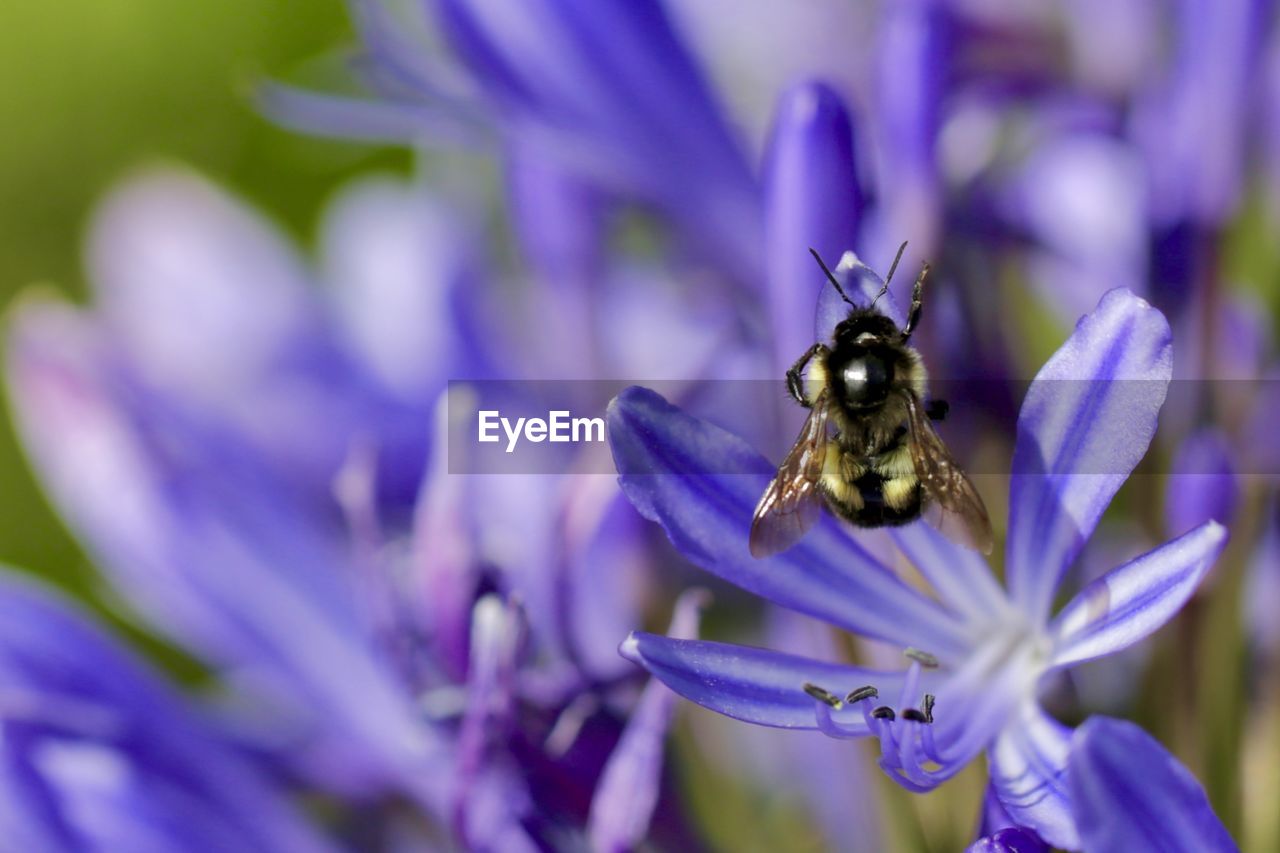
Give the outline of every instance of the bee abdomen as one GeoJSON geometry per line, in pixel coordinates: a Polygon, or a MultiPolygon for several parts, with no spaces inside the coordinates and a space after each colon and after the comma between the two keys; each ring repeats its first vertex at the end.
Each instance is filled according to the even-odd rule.
{"type": "Polygon", "coordinates": [[[906,524],[918,517],[921,510],[922,494],[908,447],[899,444],[868,459],[834,444],[829,447],[822,478],[822,490],[829,506],[837,514],[860,526],[869,527],[906,524]]]}

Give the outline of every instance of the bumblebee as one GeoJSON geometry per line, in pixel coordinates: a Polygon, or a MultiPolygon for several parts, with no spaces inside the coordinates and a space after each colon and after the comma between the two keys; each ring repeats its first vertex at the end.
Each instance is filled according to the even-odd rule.
{"type": "Polygon", "coordinates": [[[946,403],[936,400],[926,405],[927,374],[920,354],[908,342],[920,319],[929,264],[925,263],[914,284],[907,322],[901,328],[874,305],[887,290],[907,243],[902,244],[881,289],[869,306],[855,304],[815,250],[809,250],[850,311],[836,327],[830,344],[814,343],[785,374],[790,397],[810,411],[800,435],[757,504],[750,532],[750,552],[759,559],[793,546],[818,519],[823,502],[837,516],[865,528],[905,524],[923,516],[952,540],[987,554],[993,549],[991,525],[984,503],[931,424],[945,415],[946,403]]]}

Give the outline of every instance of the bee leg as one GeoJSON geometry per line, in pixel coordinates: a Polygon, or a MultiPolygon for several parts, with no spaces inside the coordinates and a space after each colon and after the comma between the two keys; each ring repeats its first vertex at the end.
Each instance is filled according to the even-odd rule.
{"type": "Polygon", "coordinates": [[[909,338],[917,324],[921,313],[924,284],[930,271],[929,263],[925,263],[922,267],[921,271],[916,280],[913,288],[911,304],[906,324],[903,330],[903,340],[909,338]]]}
{"type": "Polygon", "coordinates": [[[786,374],[788,392],[798,404],[811,409],[811,405],[804,393],[802,374],[811,359],[817,354],[827,349],[822,343],[815,343],[796,361],[786,374]]]}
{"type": "Polygon", "coordinates": [[[937,422],[943,421],[949,411],[949,402],[939,399],[931,399],[925,407],[925,414],[931,420],[937,422]]]}

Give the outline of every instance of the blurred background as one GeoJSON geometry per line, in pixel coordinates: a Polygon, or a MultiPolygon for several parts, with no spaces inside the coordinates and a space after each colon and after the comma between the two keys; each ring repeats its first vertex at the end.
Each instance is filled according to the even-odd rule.
{"type": "MultiPolygon", "coordinates": [[[[1231,544],[1208,595],[1133,660],[1084,673],[1061,713],[1073,723],[1096,710],[1137,718],[1194,770],[1229,829],[1263,849],[1280,842],[1280,820],[1267,806],[1280,783],[1280,686],[1275,670],[1280,634],[1267,626],[1280,609],[1274,425],[1280,394],[1251,380],[1276,374],[1274,335],[1280,312],[1280,69],[1269,4],[1253,4],[1264,23],[1253,35],[1213,31],[1202,63],[1189,58],[1187,28],[1206,12],[1197,3],[936,3],[955,12],[944,58],[921,20],[895,20],[884,3],[795,3],[672,0],[667,6],[714,93],[679,105],[707,122],[637,169],[571,168],[568,195],[599,177],[609,225],[582,228],[610,252],[583,252],[614,291],[672,286],[671,315],[616,312],[671,337],[673,353],[707,357],[706,340],[740,347],[742,377],[772,376],[797,353],[770,338],[779,312],[763,293],[765,278],[817,288],[802,232],[781,267],[759,252],[754,269],[733,269],[736,249],[762,241],[730,227],[736,181],[754,185],[774,143],[774,123],[794,80],[820,75],[853,111],[860,184],[858,248],[882,271],[902,238],[939,265],[937,300],[920,338],[931,362],[992,377],[993,398],[982,412],[960,406],[948,428],[965,454],[1007,454],[990,423],[1011,424],[1017,402],[1001,382],[1028,379],[1105,289],[1123,284],[1143,293],[1171,316],[1183,381],[1148,464],[1123,490],[1078,580],[1227,507],[1233,517],[1231,544]],[[750,176],[715,173],[721,119],[750,176]],[[1177,495],[1204,496],[1201,506],[1179,508],[1177,495]],[[1182,491],[1165,474],[1182,459],[1182,491]],[[1220,377],[1241,382],[1238,388],[1195,384],[1220,377]]],[[[86,300],[85,225],[110,188],[154,164],[186,163],[278,224],[306,253],[318,252],[325,207],[344,183],[369,174],[395,174],[467,199],[460,220],[482,225],[478,254],[499,260],[477,265],[503,295],[524,289],[568,312],[578,292],[541,280],[560,258],[536,258],[538,239],[558,251],[582,234],[528,233],[563,176],[539,174],[507,132],[511,105],[474,55],[456,62],[480,82],[465,91],[503,141],[454,172],[457,145],[360,143],[281,129],[252,100],[265,79],[286,80],[313,92],[346,89],[342,68],[362,39],[376,42],[377,26],[361,31],[341,0],[229,0],[200,4],[143,0],[47,5],[21,0],[0,8],[0,294],[6,305],[33,288],[86,300]]],[[[716,849],[817,849],[842,819],[811,820],[828,803],[795,778],[781,801],[767,780],[790,745],[683,703],[670,754],[671,787],[716,849]]],[[[37,485],[7,417],[0,432],[0,560],[72,591],[188,684],[208,685],[210,661],[102,603],[100,575],[37,485]]],[[[850,786],[876,792],[863,802],[890,848],[948,851],[971,837],[985,777],[973,766],[942,792],[916,797],[882,779],[865,744],[849,748],[850,786]]],[[[615,665],[614,644],[630,626],[663,630],[677,593],[705,580],[623,504],[622,518],[594,519],[658,567],[621,621],[602,628],[598,648],[615,665]]],[[[723,584],[702,634],[719,639],[768,637],[766,608],[723,584]]],[[[529,365],[575,369],[590,360],[557,362],[547,353],[554,316],[531,336],[529,365]]],[[[796,412],[783,408],[784,429],[761,425],[753,438],[775,458],[786,447],[796,412]]],[[[635,380],[677,378],[670,363],[620,359],[635,380]]],[[[285,104],[283,121],[332,131],[329,118],[285,104]]],[[[578,705],[554,702],[534,715],[539,733],[578,705]]],[[[585,715],[632,706],[639,686],[629,667],[626,701],[603,700],[585,715]]],[[[605,321],[604,336],[647,354],[655,337],[633,340],[605,321]]],[[[808,335],[807,301],[799,317],[779,338],[808,335]]],[[[1006,514],[998,485],[984,486],[994,517],[1006,514]]],[[[490,312],[492,338],[509,332],[511,318],[490,312]]],[[[403,79],[374,95],[402,105],[403,79]]],[[[308,767],[281,775],[309,790],[308,767]]],[[[486,563],[474,597],[495,586],[486,563]]],[[[622,558],[589,549],[584,561],[622,558]]],[[[435,38],[422,55],[446,55],[435,38]]],[[[614,740],[626,714],[610,718],[614,740]]]]}
{"type": "MultiPolygon", "coordinates": [[[[0,16],[0,124],[6,129],[0,136],[0,290],[6,303],[26,288],[50,287],[80,300],[84,297],[83,239],[91,209],[110,187],[142,168],[165,162],[186,162],[250,200],[308,246],[323,200],[344,180],[367,169],[407,172],[410,157],[402,150],[311,139],[275,127],[252,105],[252,90],[266,75],[289,72],[351,45],[354,35],[346,6],[339,0],[236,0],[218,4],[177,5],[156,0],[125,0],[117,3],[75,2],[57,9],[33,2],[6,3],[0,16]]],[[[6,418],[0,452],[0,560],[17,566],[36,567],[61,583],[83,588],[93,580],[86,562],[35,486],[6,418]]]]}

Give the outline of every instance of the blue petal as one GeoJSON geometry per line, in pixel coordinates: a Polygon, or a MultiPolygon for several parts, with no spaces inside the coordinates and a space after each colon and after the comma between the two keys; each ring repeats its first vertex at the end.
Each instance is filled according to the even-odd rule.
{"type": "Polygon", "coordinates": [[[1001,189],[997,202],[1009,225],[1032,236],[1035,245],[1028,257],[1028,279],[1066,323],[1095,307],[1101,295],[1118,284],[1140,286],[1144,281],[1149,250],[1148,215],[1141,159],[1131,145],[1100,129],[1049,132],[1001,189]]]}
{"type": "Polygon", "coordinates": [[[1113,496],[1148,449],[1171,374],[1170,329],[1162,314],[1124,289],[1117,289],[1104,296],[1095,311],[1082,319],[1069,339],[1041,370],[1029,388],[1019,416],[1010,497],[1010,517],[1006,560],[1010,593],[1034,621],[1045,620],[1061,574],[1075,558],[1113,496]]]}
{"type": "MultiPolygon", "coordinates": [[[[472,610],[481,582],[482,562],[478,554],[473,476],[450,473],[449,434],[461,425],[472,422],[475,410],[474,396],[459,386],[441,395],[436,406],[432,456],[414,515],[412,541],[412,579],[410,585],[420,591],[415,597],[422,608],[421,621],[425,632],[431,637],[435,661],[455,681],[464,681],[470,652],[470,630],[472,610]]],[[[466,460],[464,456],[453,461],[465,470],[466,460]]]]}
{"type": "MultiPolygon", "coordinates": [[[[829,849],[850,853],[881,853],[885,848],[885,824],[880,798],[876,794],[875,766],[864,760],[851,760],[845,750],[832,748],[833,744],[826,738],[793,735],[786,730],[751,727],[733,727],[733,734],[745,747],[772,748],[773,752],[756,760],[766,790],[779,790],[781,796],[790,788],[803,798],[829,849]]],[[[820,623],[781,609],[769,613],[766,634],[768,647],[783,649],[806,657],[838,659],[840,638],[820,623]]]]}
{"type": "Polygon", "coordinates": [[[321,232],[324,270],[340,336],[368,372],[390,393],[425,414],[449,379],[466,369],[470,378],[483,379],[480,342],[467,338],[461,303],[480,278],[479,253],[463,212],[409,184],[386,178],[365,180],[345,188],[327,210],[321,232]]]}
{"type": "Polygon", "coordinates": [[[199,423],[131,379],[117,355],[85,319],[62,307],[29,305],[17,317],[10,339],[9,381],[20,432],[47,489],[122,597],[194,655],[236,674],[262,698],[289,712],[289,737],[304,739],[315,749],[294,748],[295,756],[325,781],[339,786],[384,785],[414,778],[429,750],[429,733],[418,727],[410,699],[383,661],[375,656],[368,627],[351,594],[355,570],[315,513],[263,468],[257,455],[215,425],[199,423]]]}
{"type": "Polygon", "coordinates": [[[1095,716],[1080,727],[1072,740],[1068,780],[1084,849],[1106,853],[1139,850],[1183,851],[1190,853],[1237,850],[1237,846],[1213,810],[1200,783],[1180,762],[1144,730],[1130,722],[1095,716]]]}
{"type": "Polygon", "coordinates": [[[827,263],[834,266],[845,251],[855,248],[858,229],[865,205],[865,194],[857,171],[851,118],[839,95],[824,83],[806,82],[789,89],[780,101],[765,162],[765,224],[769,310],[774,332],[775,368],[780,375],[813,342],[811,305],[819,290],[825,288],[824,277],[808,252],[815,248],[827,263]]]}
{"type": "Polygon", "coordinates": [[[1221,3],[1190,0],[1177,4],[1176,47],[1168,73],[1135,106],[1133,118],[1136,140],[1143,152],[1150,183],[1150,208],[1159,225],[1187,220],[1210,226],[1222,224],[1235,212],[1242,192],[1252,88],[1257,82],[1270,6],[1261,0],[1221,3]]]}
{"type": "Polygon", "coordinates": [[[1246,581],[1243,586],[1241,608],[1244,627],[1253,648],[1271,660],[1280,653],[1280,621],[1276,615],[1280,597],[1280,508],[1274,498],[1267,502],[1263,510],[1263,530],[1248,563],[1246,581]]]}
{"type": "MultiPolygon", "coordinates": [[[[844,291],[855,304],[865,306],[875,303],[877,308],[901,327],[905,322],[906,316],[892,291],[881,291],[885,283],[882,277],[868,266],[852,251],[848,251],[840,259],[834,270],[834,274],[841,284],[844,291]]],[[[819,294],[815,322],[815,339],[819,341],[830,341],[836,325],[848,316],[849,306],[835,289],[829,286],[823,286],[819,294]]]]}
{"type": "MultiPolygon", "coordinates": [[[[618,851],[635,849],[644,839],[660,793],[663,749],[675,702],[675,694],[658,680],[653,680],[646,687],[604,769],[592,799],[588,827],[593,850],[618,851]]],[[[709,598],[703,589],[686,592],[677,602],[669,631],[671,638],[688,639],[697,635],[699,612],[709,598]]]]}
{"type": "Polygon", "coordinates": [[[267,780],[245,765],[164,683],[62,600],[5,570],[0,570],[0,678],[5,683],[3,755],[0,764],[0,786],[6,806],[0,808],[0,831],[13,849],[106,849],[328,850],[267,780]]]}
{"type": "Polygon", "coordinates": [[[1063,666],[1107,655],[1136,643],[1156,630],[1172,617],[1191,596],[1226,544],[1227,530],[1214,522],[1207,523],[1111,571],[1087,585],[1056,617],[1051,627],[1055,648],[1050,665],[1063,666]]]}
{"type": "Polygon", "coordinates": [[[946,660],[960,656],[969,645],[964,625],[950,613],[905,585],[891,571],[848,538],[831,517],[825,517],[791,549],[769,559],[756,559],[748,552],[748,532],[755,506],[772,473],[772,467],[734,435],[683,413],[650,390],[632,387],[612,402],[607,415],[610,441],[624,491],[643,516],[660,523],[683,554],[712,573],[772,601],[851,630],[900,645],[924,648],[946,660]]]}
{"type": "Polygon", "coordinates": [[[652,580],[649,563],[642,554],[646,523],[634,511],[615,482],[599,477],[582,477],[568,487],[559,523],[563,578],[557,589],[568,615],[560,624],[578,667],[601,682],[617,676],[626,663],[616,656],[616,645],[639,620],[652,580]]]}
{"type": "Polygon", "coordinates": [[[952,60],[953,49],[945,4],[925,0],[908,0],[884,6],[875,55],[876,103],[882,130],[880,146],[885,158],[883,181],[889,189],[882,200],[889,234],[894,235],[890,240],[911,238],[913,251],[905,260],[907,268],[917,267],[917,258],[932,256],[940,241],[941,211],[938,169],[936,152],[946,71],[952,60]]]}
{"type": "MultiPolygon", "coordinates": [[[[501,751],[492,750],[493,733],[508,728],[515,706],[516,668],[525,629],[523,616],[517,604],[491,593],[479,600],[474,607],[466,690],[467,701],[457,736],[456,762],[450,771],[447,789],[456,801],[468,847],[489,848],[484,838],[495,832],[495,827],[477,820],[472,809],[485,810],[487,780],[502,780],[501,751]]],[[[509,804],[500,814],[516,826],[500,828],[503,833],[519,828],[511,818],[516,806],[528,799],[525,779],[505,779],[509,804]]]]}
{"type": "MultiPolygon", "coordinates": [[[[896,698],[904,674],[829,663],[755,648],[714,642],[674,639],[636,631],[621,645],[621,654],[642,666],[681,696],[722,714],[751,723],[782,728],[816,729],[814,700],[802,690],[807,682],[841,695],[856,688],[868,685],[876,686],[884,696],[896,698]]],[[[850,711],[835,714],[844,725],[862,725],[861,714],[850,711]]]]}
{"type": "Polygon", "coordinates": [[[598,275],[605,251],[607,218],[603,195],[572,172],[545,158],[517,138],[510,143],[506,166],[507,187],[510,198],[512,224],[521,247],[532,267],[550,288],[564,287],[563,279],[570,279],[574,286],[581,286],[580,277],[598,275]]]}
{"type": "Polygon", "coordinates": [[[1006,726],[991,748],[989,756],[992,786],[1001,805],[1017,825],[1031,828],[1042,838],[1057,847],[1076,849],[1081,848],[1066,778],[1070,730],[1044,713],[1034,701],[1029,700],[1006,726]]]}
{"type": "Polygon", "coordinates": [[[265,116],[283,127],[320,136],[384,143],[429,142],[438,146],[474,146],[485,141],[487,135],[476,119],[464,110],[449,104],[396,101],[317,93],[285,84],[273,83],[261,86],[257,94],[258,108],[265,116]]]}
{"type": "Polygon", "coordinates": [[[489,0],[445,0],[439,6],[442,27],[451,44],[495,106],[498,117],[562,165],[658,206],[700,238],[703,243],[741,282],[759,279],[760,227],[757,188],[745,160],[702,75],[656,0],[591,3],[545,0],[514,6],[489,0]]]}
{"type": "Polygon", "coordinates": [[[1032,830],[1018,826],[1000,801],[994,787],[989,785],[984,799],[977,839],[967,848],[966,853],[1049,853],[1050,849],[1032,830]]]}
{"type": "Polygon", "coordinates": [[[1031,830],[1020,827],[1009,827],[979,838],[967,848],[966,853],[1048,853],[1051,849],[1031,830]]]}
{"type": "Polygon", "coordinates": [[[508,145],[506,180],[512,226],[528,263],[533,270],[536,288],[527,299],[537,312],[533,339],[525,347],[545,359],[544,373],[561,379],[594,378],[607,372],[600,346],[607,340],[598,329],[603,313],[601,306],[610,210],[603,193],[573,171],[558,164],[520,136],[508,145]]]}
{"type": "Polygon", "coordinates": [[[1240,487],[1233,462],[1231,449],[1225,436],[1216,430],[1206,429],[1189,436],[1179,448],[1165,486],[1165,530],[1172,535],[1179,535],[1211,519],[1230,527],[1240,496],[1240,487]]]}
{"type": "MultiPolygon", "coordinates": [[[[404,437],[409,415],[379,394],[336,342],[308,270],[277,228],[196,174],[166,169],[135,179],[116,191],[96,214],[90,241],[91,274],[102,321],[143,381],[197,411],[214,414],[246,435],[285,475],[313,493],[324,493],[348,452],[354,433],[365,433],[408,454],[385,468],[389,475],[421,471],[421,448],[404,437]]],[[[412,482],[398,492],[407,501],[414,491],[412,482]]]]}
{"type": "Polygon", "coordinates": [[[1010,610],[1012,605],[985,559],[975,551],[952,542],[927,523],[917,522],[890,530],[895,542],[906,557],[921,573],[943,601],[972,620],[989,622],[1010,610]]]}

